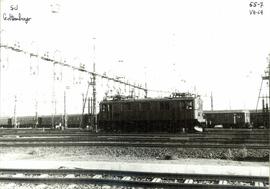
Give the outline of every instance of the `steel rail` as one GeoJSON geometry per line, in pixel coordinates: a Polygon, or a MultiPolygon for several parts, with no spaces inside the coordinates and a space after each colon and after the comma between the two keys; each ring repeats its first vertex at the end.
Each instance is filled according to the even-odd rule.
{"type": "Polygon", "coordinates": [[[0,146],[3,147],[27,147],[48,146],[87,146],[98,147],[102,146],[102,147],[106,146],[115,147],[154,147],[165,148],[163,147],[170,148],[234,148],[241,149],[244,147],[247,149],[264,149],[268,150],[270,149],[270,145],[269,144],[265,145],[245,144],[224,144],[202,143],[198,141],[198,143],[197,144],[181,143],[156,143],[128,142],[98,142],[80,141],[82,142],[74,141],[65,141],[61,142],[8,142],[10,143],[4,142],[0,142],[0,146]]]}
{"type": "Polygon", "coordinates": [[[16,138],[6,137],[0,138],[0,143],[7,142],[71,142],[69,141],[76,142],[144,142],[142,143],[151,142],[159,142],[176,143],[180,143],[184,144],[189,143],[201,143],[228,144],[240,144],[244,145],[248,144],[250,145],[252,144],[257,145],[268,144],[269,140],[261,138],[262,139],[241,139],[219,138],[186,138],[188,137],[174,139],[172,138],[95,138],[87,136],[72,136],[74,137],[64,136],[66,137],[61,136],[57,137],[58,136],[54,136],[52,137],[14,137],[16,138]]]}
{"type": "Polygon", "coordinates": [[[187,188],[241,188],[241,189],[248,188],[266,188],[265,186],[261,187],[238,185],[205,184],[197,184],[193,183],[189,184],[183,183],[184,179],[192,179],[202,181],[217,181],[222,180],[244,182],[250,182],[252,183],[257,182],[268,183],[268,177],[258,176],[229,175],[200,174],[166,173],[141,172],[129,171],[105,170],[74,169],[0,169],[1,174],[13,173],[38,174],[64,174],[91,175],[91,178],[82,177],[72,178],[62,178],[56,177],[52,178],[44,177],[46,178],[32,177],[12,177],[0,176],[0,182],[12,182],[43,183],[41,182],[50,183],[69,183],[92,184],[97,184],[123,186],[133,187],[170,188],[178,188],[182,187],[187,188]],[[138,179],[147,178],[148,181],[154,178],[160,178],[165,181],[165,182],[159,182],[131,180],[124,180],[118,177],[118,180],[109,178],[94,178],[93,175],[114,176],[119,176],[123,177],[126,176],[135,177],[138,179]],[[166,182],[167,179],[175,179],[175,182],[166,182]]]}
{"type": "Polygon", "coordinates": [[[106,179],[84,178],[68,178],[70,179],[62,178],[13,178],[11,179],[7,177],[0,177],[0,181],[12,182],[16,182],[23,183],[21,182],[32,183],[68,183],[87,184],[102,185],[132,187],[153,188],[166,188],[177,189],[181,188],[190,189],[198,188],[223,189],[266,189],[269,187],[264,187],[240,185],[230,185],[208,184],[197,184],[175,183],[156,182],[142,181],[132,181],[120,180],[106,179]]]}

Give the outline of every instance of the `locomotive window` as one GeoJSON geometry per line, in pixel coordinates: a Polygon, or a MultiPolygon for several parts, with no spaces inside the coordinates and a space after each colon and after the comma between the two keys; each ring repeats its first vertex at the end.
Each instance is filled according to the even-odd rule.
{"type": "Polygon", "coordinates": [[[110,112],[112,111],[112,106],[113,105],[109,104],[107,106],[107,111],[110,112]]]}
{"type": "Polygon", "coordinates": [[[186,109],[193,109],[193,102],[191,101],[187,101],[186,105],[186,109]]]}
{"type": "Polygon", "coordinates": [[[189,110],[193,109],[193,102],[191,101],[180,101],[180,108],[184,110],[189,110]]]}
{"type": "Polygon", "coordinates": [[[146,102],[142,102],[144,103],[141,103],[141,109],[142,111],[146,111],[150,110],[150,103],[146,102]]]}
{"type": "Polygon", "coordinates": [[[102,104],[101,109],[102,112],[105,112],[106,110],[106,104],[102,104]]]}

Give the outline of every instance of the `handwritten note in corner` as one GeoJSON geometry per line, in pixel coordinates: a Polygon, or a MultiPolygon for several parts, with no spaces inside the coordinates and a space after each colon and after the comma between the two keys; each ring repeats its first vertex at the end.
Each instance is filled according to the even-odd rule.
{"type": "Polygon", "coordinates": [[[10,12],[9,13],[5,12],[3,14],[3,19],[6,21],[22,21],[26,23],[24,24],[28,24],[32,18],[30,17],[26,17],[22,16],[22,15],[19,11],[19,6],[17,5],[10,5],[10,10],[9,10],[10,12]]]}

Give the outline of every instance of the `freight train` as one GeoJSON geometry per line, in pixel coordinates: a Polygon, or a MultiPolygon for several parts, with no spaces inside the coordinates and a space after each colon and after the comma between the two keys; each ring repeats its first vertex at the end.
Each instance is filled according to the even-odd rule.
{"type": "MultiPolygon", "coordinates": [[[[54,128],[60,125],[63,126],[65,125],[65,120],[63,115],[53,115],[55,116],[49,115],[45,115],[43,116],[27,116],[17,117],[15,122],[15,119],[11,117],[4,117],[0,118],[0,127],[5,128],[52,128],[52,124],[54,128]]],[[[67,116],[67,123],[68,127],[73,128],[85,127],[93,122],[94,116],[89,114],[83,114],[85,115],[79,114],[71,114],[67,116]]]]}
{"type": "Polygon", "coordinates": [[[269,128],[269,113],[265,112],[261,110],[216,110],[212,111],[204,111],[204,117],[206,120],[206,126],[207,128],[211,128],[216,126],[220,126],[224,128],[269,128]]]}
{"type": "MultiPolygon", "coordinates": [[[[195,126],[202,127],[205,122],[203,115],[202,101],[199,96],[187,93],[173,93],[170,97],[162,98],[151,98],[139,99],[124,97],[119,95],[103,100],[100,104],[100,110],[96,121],[98,126],[99,132],[114,132],[118,133],[139,132],[172,132],[193,131],[195,126]]],[[[27,127],[38,128],[50,128],[54,125],[64,125],[64,119],[62,115],[55,115],[54,117],[50,116],[39,116],[17,117],[15,125],[14,118],[0,118],[0,127],[13,127],[15,126],[21,128],[27,127]]],[[[95,119],[93,115],[86,114],[84,115],[77,114],[75,115],[68,115],[67,123],[68,127],[86,127],[92,125],[95,119]]]]}
{"type": "Polygon", "coordinates": [[[237,128],[246,128],[250,126],[250,112],[247,110],[217,110],[213,111],[204,111],[204,115],[206,120],[206,123],[207,127],[213,127],[218,126],[218,125],[223,127],[224,128],[232,128],[230,127],[237,128]]]}
{"type": "Polygon", "coordinates": [[[199,96],[186,93],[173,93],[170,97],[162,98],[152,98],[138,99],[120,96],[115,96],[111,98],[108,98],[100,102],[100,110],[98,115],[96,116],[89,114],[72,114],[67,116],[66,123],[63,115],[47,116],[31,116],[17,117],[16,120],[12,117],[0,117],[0,127],[5,128],[54,128],[60,125],[62,126],[67,125],[68,128],[87,128],[94,131],[95,123],[97,124],[98,132],[124,133],[133,132],[170,132],[172,133],[185,131],[189,132],[194,131],[194,127],[200,128],[220,126],[224,128],[268,128],[269,118],[269,114],[259,110],[233,110],[211,111],[203,111],[202,102],[199,96]]]}

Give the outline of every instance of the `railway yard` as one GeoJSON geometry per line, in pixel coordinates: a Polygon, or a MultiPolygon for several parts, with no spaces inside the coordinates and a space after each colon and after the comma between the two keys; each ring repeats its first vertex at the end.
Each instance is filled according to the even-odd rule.
{"type": "Polygon", "coordinates": [[[100,109],[98,114],[85,113],[85,114],[41,116],[22,116],[4,117],[0,119],[0,187],[5,188],[70,188],[207,188],[269,188],[269,153],[270,148],[269,137],[269,114],[268,109],[260,111],[235,110],[217,111],[203,111],[201,96],[188,93],[174,93],[170,96],[162,98],[147,98],[139,99],[117,95],[110,99],[104,99],[99,105],[100,109]]]}
{"type": "MultiPolygon", "coordinates": [[[[181,64],[179,74],[174,62],[168,77],[173,71],[176,76],[173,81],[182,90],[174,89],[169,91],[147,88],[146,65],[143,66],[145,70],[139,70],[136,76],[142,78],[145,71],[145,84],[139,84],[117,74],[105,66],[102,74],[96,71],[95,48],[95,36],[91,42],[93,47],[91,69],[78,58],[65,58],[60,55],[60,51],[56,50],[51,54],[36,47],[34,42],[22,44],[11,35],[10,40],[1,40],[0,77],[0,189],[98,189],[189,188],[216,188],[263,189],[270,188],[270,56],[267,60],[269,64],[263,76],[256,107],[246,106],[246,102],[251,104],[251,100],[243,97],[244,92],[237,94],[244,86],[239,81],[228,82],[237,66],[228,66],[228,70],[216,64],[215,57],[212,65],[208,67],[204,65],[191,67],[189,74],[185,67],[191,60],[181,64]],[[211,78],[198,87],[187,84],[187,91],[180,87],[186,83],[181,75],[199,79],[211,78]],[[210,97],[207,90],[215,86],[217,89],[221,106],[229,109],[214,109],[212,92],[210,97]],[[243,105],[244,109],[231,109],[231,101],[232,96],[240,98],[234,101],[243,105]],[[227,74],[224,83],[220,83],[221,75],[215,73],[214,68],[227,74]],[[211,109],[203,109],[203,100],[208,98],[211,109]],[[266,91],[262,89],[264,80],[268,81],[266,91]],[[214,79],[217,85],[211,85],[214,79]]],[[[171,81],[167,81],[162,66],[155,75],[153,69],[157,67],[155,59],[145,59],[144,62],[155,62],[149,70],[155,77],[156,86],[169,85],[171,81]]],[[[62,45],[80,49],[78,44],[73,46],[69,39],[83,35],[82,32],[68,36],[62,45]]],[[[199,53],[195,56],[184,51],[175,53],[192,57],[204,57],[199,53]]],[[[122,65],[112,69],[120,72],[124,61],[119,59],[116,63],[122,65]]],[[[246,87],[245,92],[247,96],[256,90],[246,87]]],[[[59,6],[56,0],[56,10],[52,10],[52,14],[57,14],[59,6]]],[[[133,60],[134,65],[145,58],[135,55],[141,60],[133,60]]],[[[18,10],[18,6],[9,5],[12,11],[18,10]]],[[[202,48],[193,43],[190,49],[202,48]]],[[[87,58],[83,59],[88,61],[89,55],[87,43],[87,58]]],[[[210,49],[211,57],[217,53],[210,49]]],[[[114,47],[103,45],[111,51],[114,47]]],[[[126,63],[127,70],[134,70],[126,63]]],[[[252,75],[252,69],[244,79],[252,75]]],[[[144,43],[139,41],[141,50],[144,43]]],[[[158,55],[156,60],[163,61],[158,55]]],[[[6,33],[1,30],[1,37],[6,33]]],[[[86,9],[81,12],[92,12],[86,9]]],[[[73,54],[73,49],[67,54],[73,54]]],[[[97,69],[102,71],[102,65],[97,69]]],[[[53,3],[48,7],[54,8],[53,3]]],[[[112,57],[108,56],[109,63],[112,57]]],[[[254,54],[246,52],[242,54],[254,54]]]]}
{"type": "Polygon", "coordinates": [[[202,133],[180,133],[176,134],[158,133],[141,134],[131,133],[123,134],[95,133],[80,129],[53,130],[49,129],[0,129],[0,168],[0,186],[6,188],[134,188],[236,188],[269,188],[269,182],[268,178],[269,172],[269,135],[268,130],[254,129],[209,129],[202,133]]]}
{"type": "MultiPolygon", "coordinates": [[[[142,98],[121,95],[107,96],[99,103],[99,112],[95,111],[96,105],[93,99],[88,102],[88,111],[84,113],[86,98],[83,99],[82,113],[74,114],[65,114],[39,115],[37,111],[34,116],[20,116],[16,114],[16,100],[13,116],[0,117],[0,188],[20,189],[35,188],[41,189],[60,188],[76,189],[81,188],[200,188],[269,188],[269,172],[270,134],[269,127],[270,119],[268,105],[263,103],[263,110],[215,110],[207,111],[203,110],[201,95],[175,92],[169,96],[152,98],[146,96],[142,98]]],[[[141,88],[146,94],[148,90],[141,88]]],[[[93,96],[96,91],[93,87],[93,96]]]]}

